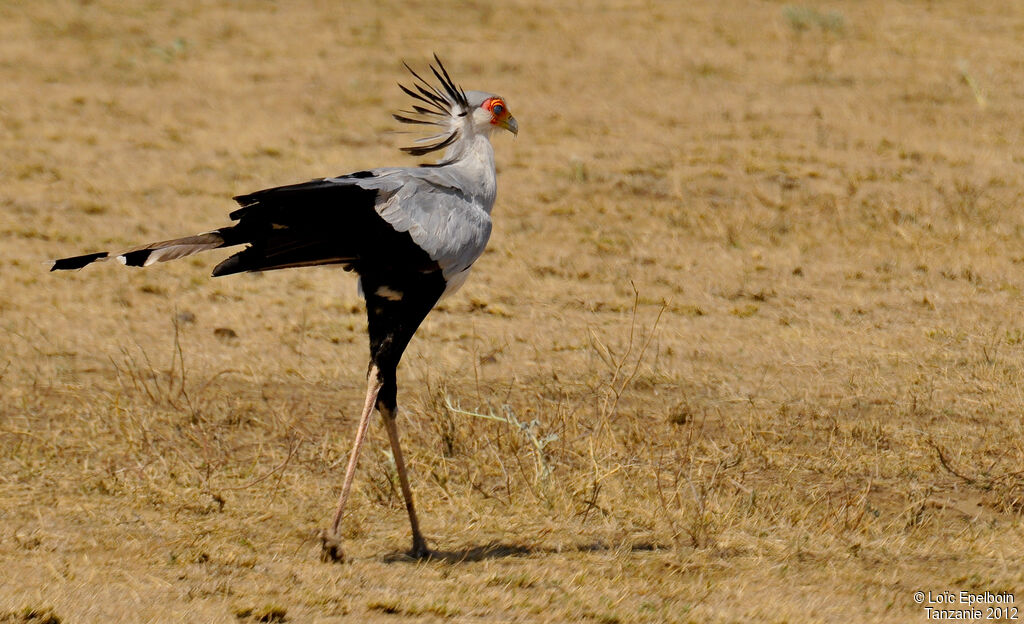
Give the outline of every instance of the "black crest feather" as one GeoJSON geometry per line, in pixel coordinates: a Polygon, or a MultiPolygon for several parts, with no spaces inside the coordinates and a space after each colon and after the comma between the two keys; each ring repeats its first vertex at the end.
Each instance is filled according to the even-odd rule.
{"type": "MultiPolygon", "coordinates": [[[[406,63],[402,63],[413,77],[414,81],[410,88],[399,83],[400,90],[417,101],[412,106],[412,110],[402,110],[392,116],[401,123],[434,126],[448,130],[451,126],[450,120],[454,117],[463,117],[469,113],[469,104],[464,90],[453,81],[436,52],[434,58],[435,63],[429,66],[431,71],[439,86],[432,84],[413,69],[406,63]]],[[[420,140],[424,144],[401,148],[405,152],[418,156],[446,148],[458,139],[459,133],[457,129],[420,140]]]]}

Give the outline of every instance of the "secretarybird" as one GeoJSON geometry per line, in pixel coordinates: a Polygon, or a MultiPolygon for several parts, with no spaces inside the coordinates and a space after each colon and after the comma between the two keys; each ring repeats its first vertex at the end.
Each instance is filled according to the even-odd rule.
{"type": "Polygon", "coordinates": [[[437,84],[432,84],[406,65],[414,80],[411,87],[398,85],[413,100],[412,109],[393,115],[399,122],[433,126],[439,131],[402,150],[416,156],[445,150],[439,163],[416,167],[380,168],[259,191],[233,198],[241,206],[229,215],[235,224],[201,234],[145,245],[114,254],[102,252],[55,260],[51,270],[79,269],[91,263],[115,257],[125,265],[142,267],[222,247],[246,246],[213,268],[212,276],[296,267],[338,265],[357,274],[367,310],[370,353],[366,396],[331,528],[321,533],[323,561],[343,561],[339,529],[370,417],[375,406],[383,416],[411,526],[413,558],[430,556],[420,530],[396,426],[396,368],[412,335],[439,299],[463,285],[473,264],[484,250],[492,228],[490,215],[496,196],[496,173],[490,135],[498,127],[518,134],[518,125],[501,96],[477,91],[464,92],[452,79],[436,55],[431,70],[437,84]]]}

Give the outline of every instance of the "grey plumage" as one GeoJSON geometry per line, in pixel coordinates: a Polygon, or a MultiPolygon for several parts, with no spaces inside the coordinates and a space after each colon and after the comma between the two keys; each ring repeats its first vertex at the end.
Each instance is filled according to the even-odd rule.
{"type": "Polygon", "coordinates": [[[460,159],[441,167],[380,169],[372,171],[373,177],[358,180],[354,183],[362,188],[378,190],[376,212],[398,232],[407,232],[415,243],[433,260],[439,264],[446,280],[468,270],[485,249],[492,227],[490,215],[496,196],[496,180],[494,173],[493,151],[488,140],[480,137],[477,149],[479,161],[460,159]]]}

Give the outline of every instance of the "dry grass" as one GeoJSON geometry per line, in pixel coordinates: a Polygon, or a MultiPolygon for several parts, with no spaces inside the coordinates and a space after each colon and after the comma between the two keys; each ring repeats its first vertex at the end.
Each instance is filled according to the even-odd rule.
{"type": "Polygon", "coordinates": [[[339,621],[345,614],[378,621],[813,622],[923,622],[913,590],[977,589],[1024,594],[1024,342],[1021,81],[1024,16],[1017,5],[941,2],[812,4],[643,2],[125,3],[99,1],[0,4],[0,488],[0,622],[339,621]],[[345,526],[349,565],[322,565],[313,536],[331,514],[361,397],[366,351],[363,314],[350,276],[324,269],[209,280],[210,257],[135,272],[106,264],[75,274],[47,274],[46,258],[208,229],[223,224],[232,193],[402,161],[387,112],[401,106],[399,58],[420,64],[436,49],[462,84],[505,94],[523,129],[518,141],[496,138],[501,187],[492,243],[469,284],[425,323],[400,369],[401,424],[426,534],[442,556],[425,564],[401,561],[408,531],[382,429],[373,429],[345,526]]]}

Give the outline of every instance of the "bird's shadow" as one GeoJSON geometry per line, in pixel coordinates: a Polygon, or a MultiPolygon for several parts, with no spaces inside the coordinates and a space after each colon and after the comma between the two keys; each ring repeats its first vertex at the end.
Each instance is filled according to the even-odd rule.
{"type": "MultiPolygon", "coordinates": [[[[566,552],[597,552],[614,550],[614,546],[601,542],[592,542],[561,547],[531,547],[518,544],[510,544],[493,541],[485,544],[471,546],[456,550],[431,550],[427,557],[413,557],[407,552],[397,552],[386,555],[383,559],[385,563],[441,562],[452,564],[477,562],[488,560],[518,557],[524,557],[535,554],[554,554],[566,552]]],[[[631,546],[630,551],[639,552],[663,550],[666,546],[650,543],[642,543],[631,546]]]]}
{"type": "Polygon", "coordinates": [[[422,561],[434,561],[448,563],[478,562],[485,560],[527,556],[535,551],[527,546],[500,543],[495,541],[486,544],[474,546],[456,550],[431,550],[426,557],[419,558],[411,556],[408,552],[397,552],[384,556],[385,563],[404,563],[422,561]]]}

